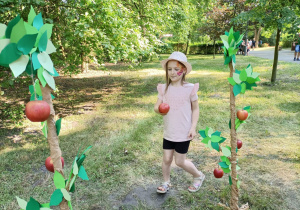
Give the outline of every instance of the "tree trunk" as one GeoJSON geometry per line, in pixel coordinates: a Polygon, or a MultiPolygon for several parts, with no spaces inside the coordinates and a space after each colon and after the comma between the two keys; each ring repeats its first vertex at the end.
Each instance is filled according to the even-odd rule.
{"type": "MultiPolygon", "coordinates": [[[[231,166],[231,180],[232,178],[231,192],[230,209],[234,210],[238,210],[239,209],[238,205],[238,201],[239,191],[237,187],[237,178],[236,167],[237,163],[236,152],[237,142],[235,124],[236,114],[235,101],[235,97],[233,91],[233,87],[234,86],[230,85],[230,101],[231,121],[231,133],[230,131],[231,137],[231,160],[230,158],[231,166]]],[[[230,77],[233,77],[234,69],[231,61],[229,64],[230,72],[230,77]]]]}
{"type": "MultiPolygon", "coordinates": [[[[48,119],[47,118],[47,123],[48,129],[47,138],[50,149],[50,155],[53,162],[55,172],[56,171],[57,171],[64,176],[61,159],[61,150],[59,146],[59,143],[55,123],[56,123],[55,118],[55,109],[54,111],[51,95],[51,88],[47,85],[44,87],[41,86],[43,99],[46,102],[50,105],[50,115],[48,119]]],[[[69,208],[66,200],[64,198],[60,205],[60,209],[63,210],[68,210],[69,208]]]]}
{"type": "Polygon", "coordinates": [[[213,41],[213,59],[215,59],[215,38],[213,41]]]}
{"type": "Polygon", "coordinates": [[[189,40],[188,38],[187,43],[185,54],[187,55],[188,54],[189,44],[189,40]]]}
{"type": "Polygon", "coordinates": [[[255,28],[255,33],[254,37],[256,42],[255,43],[255,48],[258,48],[259,41],[260,37],[260,33],[262,29],[262,28],[260,25],[257,31],[257,28],[255,28]]]}
{"type": "Polygon", "coordinates": [[[274,56],[273,65],[272,74],[271,81],[273,84],[276,80],[277,67],[278,59],[279,45],[280,37],[281,29],[277,28],[276,42],[274,56]]]}

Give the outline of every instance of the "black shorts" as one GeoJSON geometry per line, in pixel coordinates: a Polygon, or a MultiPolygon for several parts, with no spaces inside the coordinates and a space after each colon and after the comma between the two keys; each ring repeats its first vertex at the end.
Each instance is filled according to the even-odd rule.
{"type": "Polygon", "coordinates": [[[190,140],[183,142],[174,142],[164,139],[163,140],[163,149],[167,149],[168,150],[173,149],[178,153],[182,154],[186,154],[188,151],[190,143],[190,140]]]}

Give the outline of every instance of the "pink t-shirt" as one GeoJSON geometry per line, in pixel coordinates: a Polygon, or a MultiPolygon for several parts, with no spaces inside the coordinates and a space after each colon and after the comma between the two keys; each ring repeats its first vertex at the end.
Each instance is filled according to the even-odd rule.
{"type": "Polygon", "coordinates": [[[188,83],[184,83],[184,85],[179,87],[174,87],[170,84],[165,94],[165,90],[166,84],[158,84],[157,88],[158,92],[158,98],[162,100],[164,104],[165,103],[169,104],[170,108],[169,112],[163,117],[164,123],[164,139],[175,142],[182,142],[190,140],[188,137],[188,134],[191,128],[192,122],[192,111],[191,102],[198,99],[197,92],[199,88],[199,83],[194,84],[188,83]]]}

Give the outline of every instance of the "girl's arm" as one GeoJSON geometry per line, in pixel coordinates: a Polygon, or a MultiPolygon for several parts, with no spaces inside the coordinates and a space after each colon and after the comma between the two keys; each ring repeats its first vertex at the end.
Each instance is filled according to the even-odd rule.
{"type": "Polygon", "coordinates": [[[154,111],[159,114],[162,115],[166,115],[166,113],[164,114],[159,112],[159,105],[164,102],[162,100],[158,98],[156,104],[154,106],[154,111]]]}
{"type": "Polygon", "coordinates": [[[198,100],[196,100],[191,103],[192,107],[192,125],[190,130],[188,136],[191,140],[196,136],[196,128],[199,117],[199,109],[198,100]]]}

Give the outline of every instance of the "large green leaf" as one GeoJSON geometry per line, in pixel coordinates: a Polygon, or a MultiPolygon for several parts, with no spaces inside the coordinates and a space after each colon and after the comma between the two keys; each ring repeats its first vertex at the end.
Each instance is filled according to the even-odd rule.
{"type": "Polygon", "coordinates": [[[54,184],[57,189],[65,188],[65,182],[64,178],[59,172],[55,171],[54,176],[54,184]]]}
{"type": "Polygon", "coordinates": [[[17,196],[16,196],[18,204],[19,205],[21,209],[26,209],[27,203],[26,201],[22,199],[17,196]]]}
{"type": "Polygon", "coordinates": [[[8,65],[13,62],[17,60],[21,57],[22,53],[17,49],[17,44],[15,43],[10,43],[1,51],[0,58],[0,65],[6,64],[8,65]]]}
{"type": "Polygon", "coordinates": [[[36,14],[32,6],[31,7],[30,12],[28,16],[28,24],[32,25],[34,19],[36,15],[36,14]]]}
{"type": "Polygon", "coordinates": [[[233,87],[233,92],[235,97],[236,96],[240,93],[242,88],[241,89],[241,85],[237,84],[233,87]]]}
{"type": "Polygon", "coordinates": [[[19,40],[27,33],[25,28],[23,19],[21,19],[12,29],[12,30],[10,38],[10,42],[13,43],[18,43],[19,40]]]}
{"type": "Polygon", "coordinates": [[[27,203],[26,210],[40,210],[41,205],[40,204],[39,202],[34,199],[35,198],[30,197],[30,201],[27,203]]]}
{"type": "Polygon", "coordinates": [[[63,195],[60,189],[56,189],[51,196],[50,201],[50,206],[58,206],[61,202],[63,199],[63,195]]]}
{"type": "Polygon", "coordinates": [[[240,80],[242,81],[246,81],[247,79],[247,73],[245,69],[243,69],[240,74],[239,77],[240,80]]]}
{"type": "Polygon", "coordinates": [[[58,137],[61,129],[61,124],[62,118],[61,118],[57,120],[55,124],[56,128],[57,135],[58,137]]]}
{"type": "Polygon", "coordinates": [[[8,23],[5,33],[6,38],[10,38],[11,37],[11,33],[13,28],[20,20],[20,15],[16,15],[18,16],[16,17],[8,23]]]}
{"type": "Polygon", "coordinates": [[[220,151],[219,148],[219,143],[217,142],[211,142],[211,144],[212,148],[219,152],[220,151]]]}
{"type": "Polygon", "coordinates": [[[228,50],[229,46],[228,41],[228,36],[224,35],[220,36],[221,40],[222,39],[224,45],[228,50]]]}
{"type": "Polygon", "coordinates": [[[78,174],[79,177],[84,180],[89,180],[89,179],[85,170],[83,166],[81,166],[78,174]]]}
{"type": "Polygon", "coordinates": [[[29,54],[33,47],[36,40],[37,34],[27,34],[29,35],[25,35],[18,41],[17,46],[18,50],[22,52],[25,55],[29,54]]]}
{"type": "Polygon", "coordinates": [[[232,77],[228,77],[230,78],[227,78],[230,84],[233,86],[237,84],[232,77]]]}

